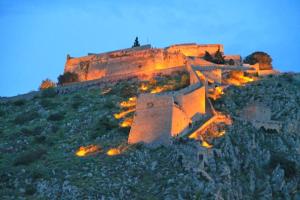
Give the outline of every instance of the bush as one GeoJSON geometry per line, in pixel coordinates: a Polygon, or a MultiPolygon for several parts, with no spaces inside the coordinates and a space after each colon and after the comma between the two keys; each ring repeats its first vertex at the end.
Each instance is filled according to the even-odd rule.
{"type": "Polygon", "coordinates": [[[40,116],[39,115],[36,111],[27,111],[29,112],[22,113],[15,117],[14,122],[17,124],[23,124],[32,120],[40,116]]]}
{"type": "Polygon", "coordinates": [[[12,105],[19,106],[25,105],[26,101],[25,99],[18,99],[20,100],[16,100],[12,103],[14,104],[12,105]]]}
{"type": "Polygon", "coordinates": [[[49,79],[44,79],[46,80],[43,80],[39,88],[41,90],[47,89],[50,88],[54,88],[56,86],[55,82],[54,82],[49,79]]]}
{"type": "Polygon", "coordinates": [[[208,52],[206,51],[204,56],[203,58],[208,61],[211,62],[218,64],[225,64],[225,60],[223,55],[221,51],[219,50],[221,49],[218,49],[213,56],[208,52]]]}
{"type": "Polygon", "coordinates": [[[34,141],[37,143],[44,143],[46,140],[46,136],[42,135],[39,135],[34,137],[34,141]]]}
{"type": "Polygon", "coordinates": [[[56,96],[57,94],[56,89],[54,88],[50,88],[42,90],[41,96],[44,98],[52,98],[56,96]]]}
{"type": "Polygon", "coordinates": [[[34,131],[28,128],[25,127],[21,129],[20,132],[21,134],[26,136],[30,136],[34,135],[34,131]]]}
{"type": "Polygon", "coordinates": [[[267,53],[258,51],[256,52],[254,52],[246,57],[244,60],[244,64],[245,63],[253,65],[257,63],[259,63],[259,66],[260,70],[271,69],[272,69],[272,58],[267,53]]]}
{"type": "Polygon", "coordinates": [[[118,128],[118,124],[116,120],[106,117],[102,117],[104,118],[99,119],[95,125],[95,128],[94,128],[96,131],[103,132],[109,131],[115,128],[118,128]]]}
{"type": "Polygon", "coordinates": [[[50,115],[47,119],[51,121],[59,121],[63,119],[64,119],[64,113],[58,112],[56,113],[54,113],[50,115]]]}
{"type": "Polygon", "coordinates": [[[181,77],[180,82],[181,87],[185,87],[189,85],[190,80],[188,75],[187,74],[183,74],[181,77]]]}
{"type": "Polygon", "coordinates": [[[74,97],[73,95],[71,106],[73,109],[76,109],[81,105],[84,100],[80,95],[75,95],[74,97]]]}
{"type": "Polygon", "coordinates": [[[38,160],[45,154],[46,154],[46,150],[41,148],[37,148],[39,149],[28,151],[29,152],[25,152],[21,154],[15,159],[14,164],[14,165],[18,166],[16,165],[27,165],[38,160]]]}
{"type": "Polygon", "coordinates": [[[228,62],[229,65],[234,65],[235,63],[233,59],[230,59],[228,62]]]}
{"type": "Polygon", "coordinates": [[[284,169],[285,175],[286,178],[290,178],[294,177],[297,173],[297,167],[295,162],[293,161],[288,160],[285,156],[281,155],[272,155],[270,161],[269,166],[271,170],[273,170],[279,165],[284,169]]]}
{"type": "Polygon", "coordinates": [[[67,83],[78,82],[79,80],[78,74],[70,72],[65,72],[64,74],[59,76],[58,79],[58,83],[59,85],[63,85],[67,83]]]}
{"type": "Polygon", "coordinates": [[[26,195],[30,195],[30,196],[36,193],[36,188],[32,185],[27,185],[25,189],[25,193],[26,195]]]}
{"type": "Polygon", "coordinates": [[[54,107],[58,105],[59,104],[55,103],[49,99],[41,99],[41,101],[39,102],[42,107],[46,109],[54,108],[54,107]]]}

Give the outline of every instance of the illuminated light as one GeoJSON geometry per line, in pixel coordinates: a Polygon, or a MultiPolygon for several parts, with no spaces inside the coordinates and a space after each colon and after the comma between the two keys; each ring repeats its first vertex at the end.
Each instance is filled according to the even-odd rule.
{"type": "Polygon", "coordinates": [[[203,140],[201,146],[207,148],[211,148],[214,146],[210,144],[206,141],[204,140],[203,140]]]}
{"type": "Polygon", "coordinates": [[[132,109],[119,113],[114,114],[114,117],[117,119],[123,118],[125,116],[130,113],[134,111],[136,109],[132,109]]]}
{"type": "Polygon", "coordinates": [[[159,93],[163,91],[164,89],[165,88],[159,86],[157,87],[151,91],[152,94],[159,93]]]}
{"type": "Polygon", "coordinates": [[[112,148],[108,150],[106,154],[109,156],[113,156],[118,155],[122,153],[120,149],[118,148],[112,148]]]}
{"type": "Polygon", "coordinates": [[[218,86],[218,87],[215,88],[216,92],[219,94],[224,94],[223,89],[222,88],[218,86]]]}
{"type": "Polygon", "coordinates": [[[142,83],[139,89],[142,91],[147,91],[148,90],[148,86],[144,83],[142,83]]]}
{"type": "Polygon", "coordinates": [[[120,106],[124,108],[131,107],[135,106],[136,104],[136,97],[131,97],[131,99],[130,97],[128,101],[124,101],[120,103],[120,106]]]}
{"type": "Polygon", "coordinates": [[[223,131],[219,131],[216,135],[216,137],[221,137],[225,135],[226,131],[224,129],[223,131]]]}
{"type": "Polygon", "coordinates": [[[122,127],[131,127],[133,120],[132,118],[127,118],[119,125],[122,127]]]}
{"type": "Polygon", "coordinates": [[[100,147],[96,145],[91,145],[84,147],[85,146],[81,146],[76,152],[76,155],[79,157],[83,157],[93,153],[96,153],[100,151],[100,147]]]}
{"type": "Polygon", "coordinates": [[[241,86],[247,83],[255,81],[255,79],[250,77],[245,76],[243,73],[239,72],[232,72],[231,77],[226,80],[227,83],[232,85],[241,86]]]}
{"type": "Polygon", "coordinates": [[[219,98],[224,94],[223,89],[222,87],[218,86],[214,88],[215,89],[210,92],[213,92],[209,94],[209,97],[213,99],[214,100],[218,99],[219,98]]]}

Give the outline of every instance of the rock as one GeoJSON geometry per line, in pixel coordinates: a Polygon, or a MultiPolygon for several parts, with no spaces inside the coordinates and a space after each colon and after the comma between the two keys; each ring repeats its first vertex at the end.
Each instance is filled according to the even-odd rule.
{"type": "Polygon", "coordinates": [[[280,168],[279,164],[273,171],[272,174],[271,180],[271,184],[273,191],[278,192],[280,192],[283,188],[284,184],[285,186],[284,174],[284,170],[280,168]]]}

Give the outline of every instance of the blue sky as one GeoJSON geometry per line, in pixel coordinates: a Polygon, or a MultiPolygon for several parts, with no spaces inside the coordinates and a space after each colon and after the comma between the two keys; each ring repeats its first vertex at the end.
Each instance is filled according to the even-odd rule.
{"type": "Polygon", "coordinates": [[[95,53],[130,47],[133,42],[135,36],[139,36],[141,44],[150,43],[155,47],[163,47],[176,43],[194,42],[201,43],[223,43],[226,54],[241,54],[243,57],[257,50],[264,51],[272,55],[274,67],[282,71],[300,71],[299,57],[300,43],[300,0],[234,0],[230,1],[218,0],[176,0],[172,1],[154,0],[149,1],[137,0],[120,1],[116,0],[63,1],[53,0],[49,1],[37,0],[0,0],[0,67],[2,75],[0,81],[0,96],[11,96],[31,91],[36,90],[43,79],[48,78],[56,81],[58,75],[63,72],[67,53],[73,56],[83,56],[90,52],[95,53]]]}

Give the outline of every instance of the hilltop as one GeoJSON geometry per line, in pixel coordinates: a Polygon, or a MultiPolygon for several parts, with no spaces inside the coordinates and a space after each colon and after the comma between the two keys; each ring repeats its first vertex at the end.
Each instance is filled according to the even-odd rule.
{"type": "Polygon", "coordinates": [[[14,199],[18,197],[41,199],[78,199],[90,197],[92,199],[194,199],[251,199],[255,198],[268,199],[300,199],[300,176],[299,172],[300,162],[300,123],[300,95],[297,91],[300,87],[299,74],[290,74],[270,75],[242,86],[230,86],[224,89],[224,94],[212,102],[217,110],[232,117],[232,125],[226,126],[224,134],[216,136],[213,130],[208,132],[204,137],[211,147],[205,147],[199,141],[187,138],[172,138],[172,145],[151,149],[141,144],[127,145],[129,128],[124,121],[133,117],[133,112],[124,118],[116,118],[113,114],[119,114],[127,110],[126,103],[131,103],[130,99],[138,94],[157,91],[172,91],[179,90],[187,86],[187,72],[173,72],[169,75],[161,75],[147,81],[142,81],[136,78],[114,82],[108,82],[96,87],[87,87],[58,95],[53,88],[39,92],[32,99],[1,102],[0,107],[1,120],[0,125],[0,183],[2,199],[14,199]],[[249,102],[257,102],[272,109],[271,119],[282,124],[280,132],[263,128],[257,128],[251,123],[240,118],[240,114],[247,106],[249,102]],[[95,151],[86,156],[78,156],[79,148],[93,145],[95,151]]]}

